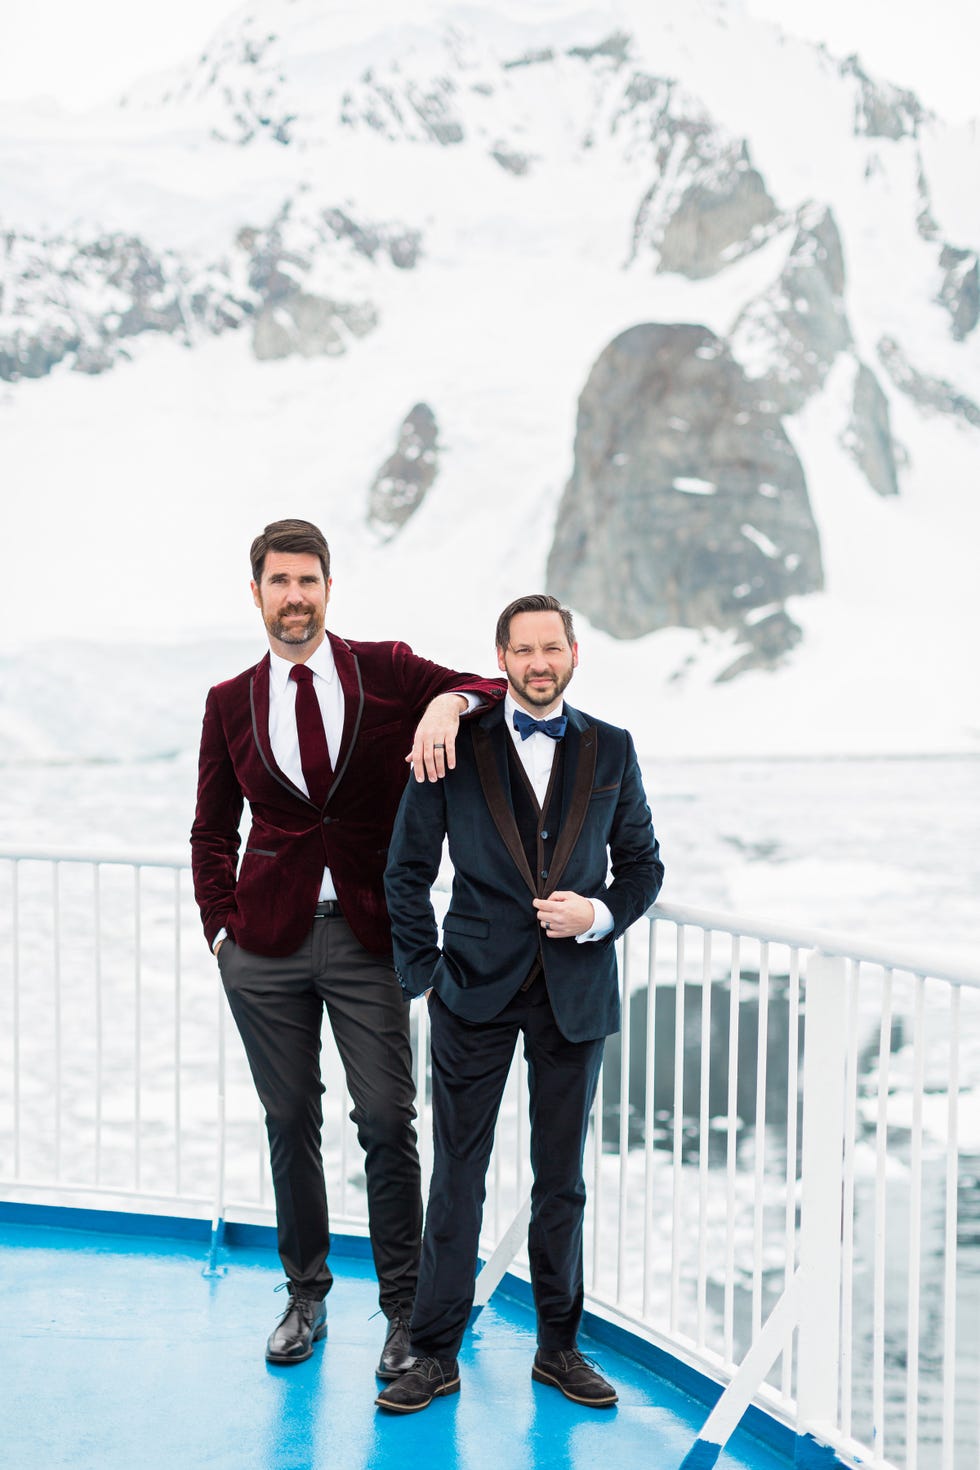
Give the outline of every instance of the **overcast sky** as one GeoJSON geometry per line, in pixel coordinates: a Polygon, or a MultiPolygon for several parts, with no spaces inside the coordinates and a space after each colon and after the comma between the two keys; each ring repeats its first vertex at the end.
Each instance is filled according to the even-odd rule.
{"type": "MultiPolygon", "coordinates": [[[[234,0],[168,0],[165,5],[126,0],[5,0],[0,25],[0,102],[47,94],[71,108],[98,102],[122,90],[140,76],[197,56],[216,25],[237,8],[234,0]]],[[[918,91],[922,100],[955,123],[980,114],[978,63],[980,52],[980,7],[975,0],[743,0],[748,10],[778,20],[786,29],[827,44],[835,53],[859,52],[868,68],[918,91]]]]}

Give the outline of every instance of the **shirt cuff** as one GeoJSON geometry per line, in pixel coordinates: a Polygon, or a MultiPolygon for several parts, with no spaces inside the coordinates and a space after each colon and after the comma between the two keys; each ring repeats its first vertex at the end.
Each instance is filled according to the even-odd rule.
{"type": "Polygon", "coordinates": [[[607,936],[614,929],[614,919],[606,904],[600,899],[594,898],[590,900],[594,909],[594,921],[592,927],[583,934],[576,936],[576,942],[581,943],[597,941],[607,936]]]}
{"type": "Polygon", "coordinates": [[[461,712],[461,718],[482,708],[485,703],[481,696],[464,690],[452,690],[447,692],[449,692],[467,700],[467,709],[461,712]]]}
{"type": "Polygon", "coordinates": [[[228,937],[228,932],[226,928],[222,927],[216,935],[211,945],[212,953],[214,953],[217,945],[224,939],[228,937]]]}

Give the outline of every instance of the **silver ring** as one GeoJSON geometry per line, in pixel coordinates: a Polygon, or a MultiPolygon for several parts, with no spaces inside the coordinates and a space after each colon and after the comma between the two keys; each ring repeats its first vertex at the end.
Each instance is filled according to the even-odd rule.
{"type": "Polygon", "coordinates": [[[445,749],[446,747],[444,743],[435,743],[432,748],[437,750],[441,749],[445,749]]]}

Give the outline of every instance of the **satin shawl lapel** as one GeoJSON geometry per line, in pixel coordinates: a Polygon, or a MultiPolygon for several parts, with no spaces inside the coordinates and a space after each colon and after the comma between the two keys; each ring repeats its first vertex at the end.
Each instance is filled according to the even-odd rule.
{"type": "Polygon", "coordinates": [[[473,726],[473,750],[478,774],[491,817],[513,861],[532,894],[536,896],[537,891],[528,863],[515,818],[510,792],[510,777],[507,762],[506,742],[510,737],[503,720],[503,701],[473,726]]]}
{"type": "Polygon", "coordinates": [[[263,764],[270,775],[287,791],[303,803],[316,810],[315,805],[301,789],[292,783],[280,769],[274,759],[269,736],[269,696],[270,658],[268,653],[255,668],[249,684],[250,712],[253,740],[263,764]]]}
{"type": "Polygon", "coordinates": [[[594,780],[597,752],[597,731],[574,709],[566,705],[565,710],[568,720],[564,738],[565,762],[562,811],[560,829],[549,871],[545,892],[546,897],[557,889],[562,875],[581,832],[588,810],[594,780]]]}
{"type": "Polygon", "coordinates": [[[326,799],[327,805],[335,793],[346,771],[353,751],[363,714],[365,698],[362,678],[358,659],[343,638],[327,633],[333,651],[335,666],[344,697],[344,723],[337,765],[332,783],[326,799]]]}

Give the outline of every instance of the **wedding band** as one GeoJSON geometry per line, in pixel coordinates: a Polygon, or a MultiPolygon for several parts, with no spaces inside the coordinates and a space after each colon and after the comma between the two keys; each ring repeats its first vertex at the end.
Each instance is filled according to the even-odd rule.
{"type": "Polygon", "coordinates": [[[546,920],[544,924],[544,928],[546,931],[551,929],[550,921],[546,920]]]}
{"type": "Polygon", "coordinates": [[[444,743],[434,743],[433,749],[437,750],[446,748],[444,743]]]}

